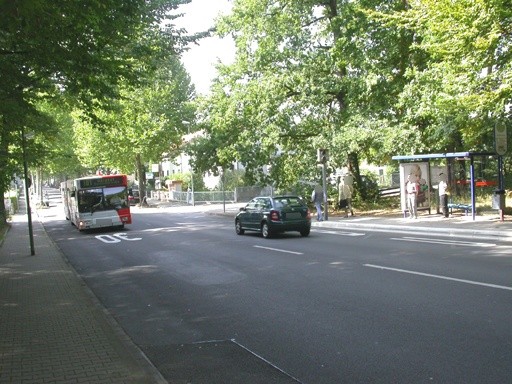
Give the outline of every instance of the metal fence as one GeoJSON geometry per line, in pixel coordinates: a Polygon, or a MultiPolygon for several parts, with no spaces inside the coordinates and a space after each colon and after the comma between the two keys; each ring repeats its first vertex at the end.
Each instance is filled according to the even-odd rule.
{"type": "Polygon", "coordinates": [[[242,202],[246,202],[257,196],[272,195],[273,191],[272,187],[240,187],[235,189],[235,191],[213,191],[199,192],[165,191],[151,191],[151,199],[162,201],[174,201],[188,204],[197,203],[217,203],[228,202],[233,203],[242,202]]]}
{"type": "Polygon", "coordinates": [[[187,192],[169,191],[171,192],[163,191],[151,191],[151,198],[161,201],[173,201],[185,203],[189,204],[196,203],[214,203],[231,202],[235,202],[235,193],[232,191],[220,191],[198,192],[187,192]]]}

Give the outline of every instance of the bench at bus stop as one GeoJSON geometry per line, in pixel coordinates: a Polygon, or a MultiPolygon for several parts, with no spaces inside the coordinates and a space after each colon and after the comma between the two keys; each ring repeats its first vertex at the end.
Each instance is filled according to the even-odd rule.
{"type": "Polygon", "coordinates": [[[464,211],[466,216],[467,216],[470,211],[472,211],[472,204],[458,203],[451,202],[447,204],[449,211],[450,209],[450,214],[452,213],[454,209],[464,211]]]}

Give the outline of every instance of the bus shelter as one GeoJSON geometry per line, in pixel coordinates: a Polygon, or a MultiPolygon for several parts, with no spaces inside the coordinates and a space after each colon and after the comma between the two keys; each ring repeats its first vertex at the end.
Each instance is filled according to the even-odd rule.
{"type": "Polygon", "coordinates": [[[470,186],[470,203],[466,204],[458,203],[452,199],[448,207],[452,207],[465,210],[466,214],[471,211],[472,219],[475,220],[476,214],[476,186],[492,186],[498,187],[495,191],[499,200],[498,209],[504,209],[504,194],[501,175],[501,162],[498,160],[498,169],[493,174],[499,177],[494,176],[493,179],[477,181],[475,174],[475,159],[483,159],[494,158],[498,155],[492,152],[455,152],[451,153],[422,154],[414,155],[401,155],[393,156],[392,159],[400,162],[400,181],[401,201],[402,209],[405,215],[407,210],[406,206],[405,181],[409,174],[413,174],[418,178],[420,186],[420,192],[418,198],[418,210],[428,210],[430,214],[432,205],[431,198],[432,186],[439,183],[439,178],[443,173],[448,176],[448,186],[453,187],[470,186]],[[469,162],[469,181],[465,175],[456,179],[453,174],[451,165],[456,161],[469,162]],[[432,166],[431,163],[435,160],[438,162],[445,160],[445,164],[441,166],[432,166]]]}

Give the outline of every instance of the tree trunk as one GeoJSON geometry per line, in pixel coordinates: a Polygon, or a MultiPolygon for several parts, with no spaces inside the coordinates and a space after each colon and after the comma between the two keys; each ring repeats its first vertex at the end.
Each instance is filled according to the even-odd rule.
{"type": "Polygon", "coordinates": [[[36,198],[39,206],[43,206],[44,205],[43,196],[43,171],[41,167],[38,167],[36,171],[36,178],[35,182],[36,194],[36,198]]]}
{"type": "Polygon", "coordinates": [[[3,197],[6,191],[5,190],[3,183],[0,183],[0,196],[3,196],[0,200],[0,228],[7,224],[7,215],[4,198],[3,197]]]}
{"type": "MultiPolygon", "coordinates": [[[[0,161],[0,203],[0,227],[4,226],[7,222],[7,214],[5,206],[4,198],[5,192],[7,192],[8,185],[7,181],[8,179],[9,167],[7,166],[8,162],[4,160],[0,161]]],[[[8,159],[9,134],[7,128],[6,129],[7,124],[5,116],[0,124],[0,159],[4,159],[8,159]]]]}
{"type": "Polygon", "coordinates": [[[348,154],[348,168],[350,173],[354,176],[355,182],[355,188],[357,193],[361,198],[362,202],[366,200],[368,195],[366,189],[366,187],[362,180],[359,165],[359,158],[357,153],[352,152],[348,154]]]}
{"type": "Polygon", "coordinates": [[[144,206],[146,201],[146,188],[145,177],[144,166],[141,159],[141,155],[137,154],[135,159],[136,163],[137,176],[138,176],[139,189],[140,199],[139,206],[144,206]]]}

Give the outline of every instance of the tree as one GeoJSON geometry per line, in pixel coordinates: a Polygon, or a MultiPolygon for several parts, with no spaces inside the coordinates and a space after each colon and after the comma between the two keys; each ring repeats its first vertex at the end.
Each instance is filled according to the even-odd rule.
{"type": "Polygon", "coordinates": [[[315,152],[317,148],[329,148],[332,167],[346,166],[355,174],[357,185],[361,185],[358,166],[363,160],[385,164],[397,153],[407,154],[464,150],[492,150],[492,131],[497,121],[510,124],[511,9],[506,2],[477,0],[423,0],[419,1],[399,0],[386,1],[378,0],[307,0],[299,2],[272,0],[240,0],[235,4],[232,14],[219,20],[218,31],[221,35],[233,35],[237,49],[236,61],[231,65],[222,66],[211,97],[204,106],[206,140],[195,150],[202,168],[236,160],[242,162],[255,180],[266,181],[263,164],[272,165],[270,178],[283,187],[315,177],[315,152]]]}
{"type": "MultiPolygon", "coordinates": [[[[259,1],[246,0],[235,3],[232,15],[223,18],[218,26],[219,34],[233,34],[237,48],[237,56],[234,65],[220,67],[220,75],[206,108],[208,140],[198,151],[198,155],[215,151],[218,159],[243,162],[248,175],[255,175],[255,179],[264,179],[262,165],[272,165],[270,176],[278,187],[289,188],[303,179],[310,180],[318,177],[315,160],[317,148],[330,148],[332,167],[349,166],[359,180],[359,162],[380,157],[376,153],[382,144],[380,125],[390,114],[392,99],[397,95],[405,70],[394,72],[408,58],[400,55],[408,51],[411,38],[369,19],[363,9],[383,7],[380,1],[318,1],[285,2],[273,0],[259,1]],[[384,60],[383,50],[392,51],[392,55],[384,60]],[[379,71],[385,65],[387,73],[382,75],[379,71]]],[[[403,1],[391,1],[383,8],[396,9],[403,7],[403,1]]]]}
{"type": "MultiPolygon", "coordinates": [[[[57,2],[49,2],[33,0],[3,0],[0,4],[0,72],[2,76],[0,83],[0,144],[2,159],[0,167],[0,193],[2,197],[14,170],[19,170],[19,151],[10,148],[20,148],[20,131],[37,132],[41,124],[28,125],[35,120],[26,117],[41,115],[36,104],[38,100],[49,98],[59,98],[80,106],[91,119],[97,119],[97,111],[108,107],[111,100],[117,96],[119,81],[137,82],[141,70],[147,71],[152,68],[152,59],[179,46],[179,34],[170,27],[162,31],[159,26],[168,11],[189,0],[127,0],[121,4],[114,0],[97,0],[57,2]],[[138,44],[155,36],[159,36],[158,45],[138,44]]],[[[5,209],[2,198],[0,202],[0,223],[5,222],[5,209]]]]}
{"type": "Polygon", "coordinates": [[[457,151],[464,150],[493,151],[493,132],[496,121],[507,119],[505,106],[511,102],[511,52],[509,48],[511,43],[510,23],[512,18],[512,11],[508,2],[476,0],[441,1],[423,0],[415,3],[405,11],[380,14],[377,18],[397,29],[410,31],[416,35],[415,48],[429,58],[424,66],[414,68],[407,74],[410,81],[404,86],[399,98],[399,104],[404,111],[404,120],[408,125],[414,122],[424,127],[420,139],[424,144],[424,151],[434,147],[439,151],[457,151]]]}
{"type": "Polygon", "coordinates": [[[124,173],[137,172],[141,194],[145,194],[144,176],[146,163],[158,163],[165,157],[173,157],[182,147],[182,137],[188,130],[186,123],[194,120],[193,89],[189,77],[177,56],[171,56],[165,61],[161,61],[157,71],[137,86],[126,85],[120,89],[120,97],[109,111],[103,111],[99,114],[105,129],[98,130],[89,120],[77,116],[75,127],[75,151],[82,163],[93,169],[104,168],[118,170],[124,173]]]}

